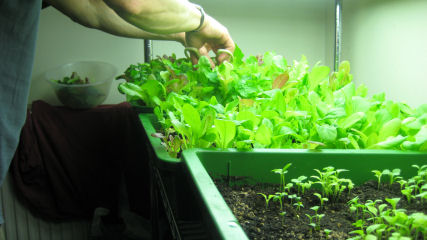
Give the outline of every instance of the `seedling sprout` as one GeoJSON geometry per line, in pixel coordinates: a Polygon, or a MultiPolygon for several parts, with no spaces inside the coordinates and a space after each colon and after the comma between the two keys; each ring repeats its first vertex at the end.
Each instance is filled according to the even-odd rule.
{"type": "Polygon", "coordinates": [[[315,194],[316,198],[317,196],[320,202],[320,208],[323,208],[324,204],[324,202],[327,202],[328,200],[328,198],[326,198],[322,197],[319,193],[313,193],[314,196],[315,194]]]}
{"type": "Polygon", "coordinates": [[[332,230],[329,229],[325,229],[323,230],[325,234],[325,238],[328,239],[329,239],[329,236],[332,231],[332,230]]]}
{"type": "Polygon", "coordinates": [[[264,197],[265,201],[265,209],[268,209],[269,201],[275,197],[277,195],[270,195],[266,196],[268,195],[261,193],[257,193],[260,195],[264,197]]]}
{"type": "Polygon", "coordinates": [[[283,187],[283,191],[286,185],[285,184],[285,175],[288,171],[287,170],[292,164],[293,163],[289,163],[286,165],[281,169],[273,169],[272,172],[273,172],[280,175],[280,184],[281,190],[283,187]]]}

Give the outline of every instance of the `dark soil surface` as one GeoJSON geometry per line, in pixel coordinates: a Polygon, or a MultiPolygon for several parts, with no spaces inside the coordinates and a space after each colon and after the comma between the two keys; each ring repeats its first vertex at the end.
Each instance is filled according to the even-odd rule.
{"type": "Polygon", "coordinates": [[[280,202],[271,200],[266,210],[265,198],[256,193],[275,194],[279,187],[270,185],[244,185],[231,187],[224,183],[216,181],[218,188],[230,208],[240,223],[247,235],[251,239],[326,239],[324,229],[332,230],[327,239],[346,239],[357,235],[348,233],[357,229],[351,225],[358,219],[348,209],[347,202],[357,196],[360,198],[359,203],[364,203],[368,200],[373,200],[380,199],[386,204],[385,198],[401,198],[396,208],[405,208],[408,215],[414,212],[422,212],[427,213],[427,204],[412,200],[410,205],[401,193],[399,184],[394,184],[393,186],[385,185],[380,188],[380,191],[377,190],[377,183],[373,181],[354,188],[350,194],[346,193],[339,202],[333,203],[329,202],[317,213],[326,215],[320,220],[320,230],[315,230],[309,225],[309,219],[305,214],[314,215],[314,211],[309,208],[320,205],[319,199],[312,194],[317,190],[308,190],[301,197],[304,207],[297,211],[288,198],[285,201],[283,211],[287,212],[283,220],[280,214],[280,202]]]}

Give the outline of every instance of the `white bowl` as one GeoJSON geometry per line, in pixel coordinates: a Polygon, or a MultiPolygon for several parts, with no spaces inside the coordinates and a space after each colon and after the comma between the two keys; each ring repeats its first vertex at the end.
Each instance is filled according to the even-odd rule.
{"type": "Polygon", "coordinates": [[[97,106],[103,103],[109,94],[111,84],[117,73],[117,68],[113,65],[105,62],[95,61],[80,61],[78,62],[68,63],[45,72],[44,77],[50,84],[53,88],[60,102],[65,106],[76,109],[85,109],[97,106]],[[89,84],[64,84],[56,82],[57,80],[61,80],[65,77],[70,77],[73,72],[76,72],[83,80],[86,76],[89,80],[89,84]]]}

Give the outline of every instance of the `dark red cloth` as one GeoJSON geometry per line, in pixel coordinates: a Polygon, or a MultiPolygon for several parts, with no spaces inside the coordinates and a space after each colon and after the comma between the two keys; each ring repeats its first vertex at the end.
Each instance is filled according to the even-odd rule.
{"type": "Polygon", "coordinates": [[[56,220],[63,220],[85,218],[91,218],[95,208],[100,207],[108,208],[114,211],[117,207],[120,181],[124,177],[131,210],[145,217],[149,217],[150,211],[148,158],[146,157],[141,124],[136,113],[129,104],[105,105],[86,110],[74,110],[62,107],[54,107],[42,101],[35,101],[27,115],[27,119],[21,134],[20,142],[10,169],[17,194],[34,214],[47,219],[56,220]]]}

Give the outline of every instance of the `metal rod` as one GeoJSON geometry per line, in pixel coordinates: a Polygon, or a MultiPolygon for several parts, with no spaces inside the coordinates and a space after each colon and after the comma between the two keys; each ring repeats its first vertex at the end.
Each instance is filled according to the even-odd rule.
{"type": "Polygon", "coordinates": [[[334,60],[334,71],[338,71],[339,65],[341,61],[341,54],[342,34],[342,0],[335,0],[335,39],[334,60]]]}
{"type": "Polygon", "coordinates": [[[153,56],[152,41],[153,40],[144,40],[144,62],[150,62],[153,56]]]}

